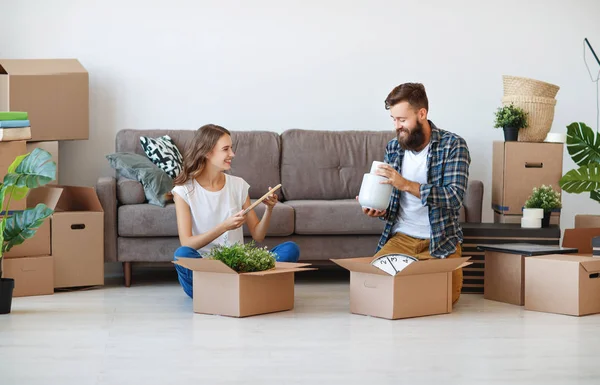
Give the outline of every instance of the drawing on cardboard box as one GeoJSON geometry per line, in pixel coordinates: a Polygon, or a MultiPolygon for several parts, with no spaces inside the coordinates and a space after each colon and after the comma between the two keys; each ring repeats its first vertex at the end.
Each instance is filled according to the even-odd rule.
{"type": "Polygon", "coordinates": [[[418,261],[418,259],[414,257],[404,254],[399,253],[395,254],[389,254],[383,255],[375,259],[371,263],[372,265],[384,271],[393,276],[401,271],[411,263],[418,261]]]}

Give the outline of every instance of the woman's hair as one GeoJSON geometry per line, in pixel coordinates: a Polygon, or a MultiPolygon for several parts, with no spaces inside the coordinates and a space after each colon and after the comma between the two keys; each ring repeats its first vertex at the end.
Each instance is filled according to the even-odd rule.
{"type": "Polygon", "coordinates": [[[206,164],[206,158],[216,145],[218,141],[224,134],[231,135],[228,130],[220,126],[212,124],[207,124],[197,130],[192,140],[187,143],[183,157],[183,167],[181,171],[174,180],[174,185],[182,185],[188,181],[197,177],[203,170],[206,164]]]}

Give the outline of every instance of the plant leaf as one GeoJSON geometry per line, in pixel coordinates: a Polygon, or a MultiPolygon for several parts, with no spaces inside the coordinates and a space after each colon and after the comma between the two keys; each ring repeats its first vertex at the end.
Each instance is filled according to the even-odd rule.
{"type": "Polygon", "coordinates": [[[598,202],[600,202],[600,192],[599,190],[595,190],[590,192],[590,198],[597,201],[598,202]]]}
{"type": "Polygon", "coordinates": [[[590,192],[600,190],[600,164],[594,163],[587,166],[582,166],[577,169],[572,170],[568,172],[560,179],[559,184],[563,190],[569,193],[575,193],[590,192]]]}
{"type": "Polygon", "coordinates": [[[40,148],[35,148],[30,154],[26,156],[16,168],[14,173],[9,173],[4,176],[4,184],[8,186],[35,188],[45,185],[55,179],[56,171],[56,163],[52,161],[50,153],[40,148]]]}
{"type": "Polygon", "coordinates": [[[4,240],[2,246],[2,252],[7,252],[13,247],[22,243],[27,239],[31,238],[42,224],[45,219],[52,215],[53,210],[49,208],[43,203],[39,203],[36,207],[27,209],[23,211],[17,211],[11,216],[7,218],[3,232],[4,240]]]}
{"type": "Polygon", "coordinates": [[[567,126],[567,149],[573,160],[579,167],[593,163],[600,163],[600,134],[596,133],[587,125],[581,122],[574,122],[567,126]]]}
{"type": "Polygon", "coordinates": [[[14,173],[16,169],[29,154],[24,154],[16,157],[9,167],[7,173],[14,173]]]}

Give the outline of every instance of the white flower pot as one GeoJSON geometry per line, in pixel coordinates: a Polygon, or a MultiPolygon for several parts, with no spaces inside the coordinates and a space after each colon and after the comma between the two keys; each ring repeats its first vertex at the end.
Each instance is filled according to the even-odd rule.
{"type": "Polygon", "coordinates": [[[387,209],[391,196],[393,188],[391,184],[383,184],[379,182],[387,180],[387,178],[369,173],[364,174],[358,199],[360,205],[364,208],[383,210],[387,209]]]}

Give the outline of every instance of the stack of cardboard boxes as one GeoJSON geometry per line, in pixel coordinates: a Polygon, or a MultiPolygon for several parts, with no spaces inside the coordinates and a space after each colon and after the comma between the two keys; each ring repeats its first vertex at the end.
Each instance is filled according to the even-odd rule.
{"type": "MultiPolygon", "coordinates": [[[[562,175],[564,143],[512,142],[495,141],[493,145],[492,196],[492,207],[494,211],[494,223],[521,223],[522,210],[534,187],[539,187],[543,185],[551,185],[555,190],[559,190],[559,181],[562,175]]],[[[551,214],[550,224],[560,225],[560,210],[551,214]]]]}
{"type": "Polygon", "coordinates": [[[4,255],[3,261],[4,278],[15,278],[14,297],[33,295],[52,294],[56,288],[102,285],[104,281],[103,242],[103,211],[93,187],[58,186],[59,145],[62,140],[87,140],[89,136],[89,76],[85,68],[76,59],[20,60],[0,59],[0,111],[20,111],[27,112],[30,124],[31,138],[26,140],[0,141],[0,178],[4,178],[9,166],[18,155],[27,154],[37,147],[48,151],[57,165],[56,181],[51,185],[31,190],[25,200],[11,201],[9,212],[24,209],[42,201],[56,212],[38,230],[34,236],[4,255]]]}

